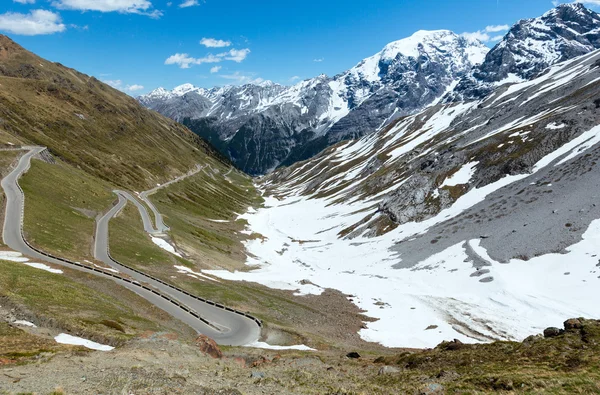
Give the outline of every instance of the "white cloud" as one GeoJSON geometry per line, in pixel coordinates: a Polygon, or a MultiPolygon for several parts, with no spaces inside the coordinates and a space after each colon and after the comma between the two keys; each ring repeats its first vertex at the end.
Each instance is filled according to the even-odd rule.
{"type": "Polygon", "coordinates": [[[490,36],[489,32],[490,33],[497,33],[507,31],[511,28],[509,25],[490,25],[481,30],[474,32],[467,32],[462,34],[462,36],[470,40],[478,40],[485,43],[490,42],[494,42],[502,40],[503,35],[498,35],[490,36]]]}
{"type": "Polygon", "coordinates": [[[178,6],[181,8],[185,8],[199,5],[199,4],[198,0],[186,0],[178,6]]]}
{"type": "Polygon", "coordinates": [[[121,89],[122,87],[122,81],[120,80],[103,80],[103,82],[107,84],[116,89],[121,89]]]}
{"type": "Polygon", "coordinates": [[[500,32],[507,31],[511,28],[510,27],[509,25],[490,25],[485,28],[485,32],[491,33],[496,32],[500,32]]]}
{"type": "Polygon", "coordinates": [[[231,46],[232,43],[229,41],[220,40],[212,38],[203,38],[200,42],[200,44],[206,46],[204,47],[212,48],[216,48],[227,47],[231,46]]]}
{"type": "Polygon", "coordinates": [[[226,53],[218,55],[216,56],[223,56],[226,60],[230,60],[239,63],[246,59],[246,58],[249,54],[251,52],[250,49],[245,48],[247,49],[243,49],[239,50],[233,49],[226,53]]]}
{"type": "Polygon", "coordinates": [[[65,31],[67,27],[63,24],[59,14],[44,10],[32,10],[29,14],[13,13],[9,12],[4,14],[0,14],[0,30],[15,34],[29,36],[51,34],[65,31]]]}
{"type": "Polygon", "coordinates": [[[295,82],[301,79],[302,78],[298,76],[294,76],[290,78],[289,81],[291,82],[295,82]]]}
{"type": "Polygon", "coordinates": [[[319,63],[324,61],[324,58],[317,58],[312,61],[319,63]]]}
{"type": "Polygon", "coordinates": [[[222,66],[215,66],[210,69],[210,73],[215,74],[213,73],[218,73],[222,68],[222,66]]]}
{"type": "Polygon", "coordinates": [[[153,6],[149,0],[53,0],[52,5],[60,9],[64,9],[86,11],[113,12],[141,14],[157,18],[162,16],[162,12],[156,10],[152,10],[153,6]]]}
{"type": "Polygon", "coordinates": [[[136,84],[129,85],[123,86],[123,84],[122,80],[118,79],[116,80],[103,80],[103,82],[109,85],[114,88],[119,90],[123,92],[134,92],[139,91],[144,89],[144,86],[136,84]]]}
{"type": "Polygon", "coordinates": [[[125,90],[129,92],[133,92],[141,90],[145,89],[144,88],[144,86],[135,84],[131,85],[127,85],[125,89],[125,90]]]}
{"type": "Polygon", "coordinates": [[[34,4],[35,2],[35,0],[13,0],[13,2],[14,2],[22,4],[34,4]]]}
{"type": "Polygon", "coordinates": [[[246,59],[246,58],[251,51],[247,49],[236,50],[238,49],[231,49],[233,50],[215,55],[211,54],[201,58],[195,58],[186,53],[176,53],[165,60],[165,65],[177,65],[183,69],[187,69],[194,65],[199,65],[209,63],[219,63],[226,60],[233,61],[239,63],[246,59]]]}

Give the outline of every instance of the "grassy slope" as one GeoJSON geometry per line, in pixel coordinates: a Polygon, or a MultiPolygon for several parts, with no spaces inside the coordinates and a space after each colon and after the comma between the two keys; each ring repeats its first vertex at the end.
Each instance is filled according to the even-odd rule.
{"type": "Polygon", "coordinates": [[[210,146],[184,127],[158,114],[145,109],[131,97],[108,86],[93,78],[61,65],[44,60],[25,50],[5,36],[0,35],[0,119],[0,144],[11,139],[47,146],[52,153],[68,163],[78,166],[91,174],[120,186],[143,189],[185,172],[209,156],[216,155],[210,146]]]}
{"type": "Polygon", "coordinates": [[[93,260],[92,251],[92,243],[95,230],[95,216],[99,213],[107,210],[116,199],[109,184],[91,176],[85,172],[74,168],[63,163],[51,164],[33,159],[31,169],[21,178],[20,183],[25,193],[25,215],[24,230],[27,238],[33,244],[58,255],[78,260],[86,259],[93,260]]]}
{"type": "Polygon", "coordinates": [[[262,201],[249,178],[237,172],[231,172],[225,177],[221,175],[227,172],[226,168],[214,163],[210,167],[196,175],[159,191],[150,197],[172,229],[171,234],[178,246],[187,252],[193,262],[203,268],[213,268],[217,267],[240,268],[245,258],[244,248],[240,241],[246,237],[238,232],[244,229],[244,221],[235,221],[238,213],[245,212],[249,206],[258,206],[262,201]],[[223,220],[232,222],[219,223],[209,220],[223,220]],[[214,169],[218,169],[218,173],[214,169]]]}
{"type": "MultiPolygon", "coordinates": [[[[73,270],[63,269],[64,275],[53,274],[18,263],[0,261],[0,298],[2,307],[13,308],[42,325],[74,333],[103,342],[118,344],[134,336],[138,336],[150,331],[170,331],[188,337],[192,335],[190,330],[130,291],[113,282],[73,270]]],[[[80,170],[76,170],[64,164],[52,165],[34,159],[31,171],[25,178],[24,184],[30,186],[27,181],[38,182],[43,188],[32,188],[27,197],[27,222],[32,238],[54,253],[68,249],[68,256],[80,258],[88,257],[94,221],[71,208],[71,206],[100,210],[114,199],[106,185],[99,182],[80,170]],[[59,216],[45,216],[49,211],[62,214],[59,216]],[[35,218],[39,213],[45,220],[35,218]],[[79,233],[83,234],[81,238],[76,237],[79,233]]],[[[53,341],[27,333],[0,323],[0,361],[35,355],[42,351],[61,349],[53,341]]],[[[0,151],[0,174],[7,174],[9,165],[17,158],[18,152],[0,151]]]]}
{"type": "Polygon", "coordinates": [[[178,324],[172,325],[170,316],[155,308],[132,292],[107,279],[101,279],[93,275],[61,268],[65,273],[60,275],[29,267],[23,264],[2,261],[0,273],[0,296],[8,298],[12,304],[36,317],[38,322],[75,333],[85,334],[89,337],[106,341],[116,344],[147,331],[174,330],[180,329],[178,324]]]}

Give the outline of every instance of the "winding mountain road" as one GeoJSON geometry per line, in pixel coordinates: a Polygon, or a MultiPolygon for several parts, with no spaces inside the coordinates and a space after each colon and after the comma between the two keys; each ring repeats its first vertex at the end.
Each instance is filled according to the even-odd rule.
{"type": "MultiPolygon", "coordinates": [[[[186,174],[165,183],[149,190],[141,192],[138,196],[151,210],[154,214],[156,226],[156,233],[163,233],[171,229],[164,223],[162,215],[150,200],[149,196],[161,189],[178,182],[184,179],[194,175],[200,172],[204,167],[199,165],[197,168],[190,172],[186,174]]],[[[140,212],[142,211],[140,208],[140,212]]]]}
{"type": "Polygon", "coordinates": [[[255,320],[231,309],[204,301],[172,286],[139,272],[126,267],[112,259],[108,251],[108,223],[125,205],[128,199],[122,191],[118,193],[119,201],[108,213],[98,220],[94,251],[96,258],[131,278],[120,276],[48,255],[30,246],[25,239],[22,232],[24,205],[24,195],[18,184],[18,179],[29,169],[31,160],[36,155],[44,151],[45,147],[23,147],[29,151],[20,158],[16,167],[0,182],[6,196],[6,210],[3,228],[3,239],[5,244],[12,249],[34,259],[68,267],[110,279],[127,288],[191,327],[195,330],[212,338],[218,343],[224,345],[244,345],[256,341],[260,335],[260,327],[255,320]]]}

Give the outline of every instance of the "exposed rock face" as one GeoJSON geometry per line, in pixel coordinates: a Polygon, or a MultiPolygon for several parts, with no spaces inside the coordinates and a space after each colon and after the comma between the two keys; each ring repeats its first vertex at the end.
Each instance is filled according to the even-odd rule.
{"type": "Polygon", "coordinates": [[[223,356],[222,352],[214,340],[204,335],[199,335],[196,340],[196,344],[200,351],[216,359],[221,359],[223,356]]]}
{"type": "Polygon", "coordinates": [[[600,15],[579,3],[561,5],[538,18],[521,20],[511,28],[507,35],[488,53],[483,63],[475,67],[468,75],[461,79],[454,91],[447,95],[444,100],[449,101],[480,99],[488,95],[495,87],[504,82],[513,82],[530,79],[540,74],[551,65],[580,56],[600,48],[600,15]]]}
{"type": "Polygon", "coordinates": [[[265,174],[281,164],[288,164],[311,157],[330,145],[349,138],[356,138],[373,132],[380,126],[396,118],[422,109],[441,97],[455,81],[483,59],[488,48],[477,41],[472,41],[446,30],[434,31],[420,31],[408,38],[388,44],[382,51],[364,60],[353,68],[332,78],[322,75],[288,88],[274,83],[250,84],[238,87],[228,87],[206,90],[186,84],[169,91],[160,88],[138,99],[142,104],[184,124],[201,136],[209,140],[240,168],[251,174],[265,174]]]}

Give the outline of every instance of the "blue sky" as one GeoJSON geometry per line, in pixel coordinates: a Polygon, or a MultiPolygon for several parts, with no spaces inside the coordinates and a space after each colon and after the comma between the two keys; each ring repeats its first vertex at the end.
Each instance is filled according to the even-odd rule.
{"type": "MultiPolygon", "coordinates": [[[[113,84],[133,95],[145,93],[159,86],[170,89],[185,82],[204,87],[243,83],[253,80],[266,79],[285,84],[322,74],[334,75],[353,66],[362,59],[379,51],[385,44],[408,36],[417,30],[449,29],[459,33],[477,33],[483,38],[493,38],[506,32],[500,31],[485,32],[487,26],[510,25],[520,19],[538,16],[553,7],[551,0],[373,0],[369,2],[354,0],[254,1],[238,0],[0,0],[0,30],[28,49],[47,59],[59,62],[113,84]]],[[[600,0],[585,0],[589,5],[600,4],[600,0]]]]}

